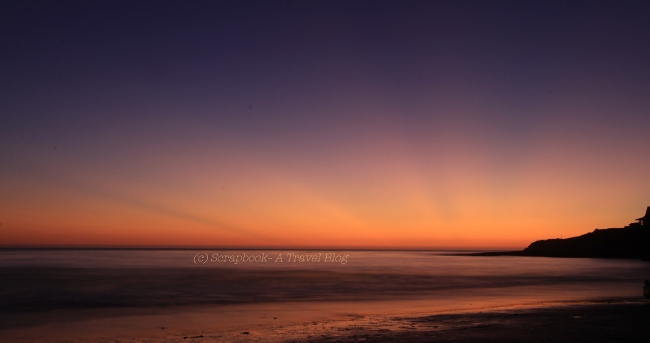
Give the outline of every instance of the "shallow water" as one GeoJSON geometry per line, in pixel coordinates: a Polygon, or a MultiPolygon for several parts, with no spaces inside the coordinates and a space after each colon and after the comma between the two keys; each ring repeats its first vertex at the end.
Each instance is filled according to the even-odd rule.
{"type": "Polygon", "coordinates": [[[644,279],[650,278],[650,263],[632,260],[574,259],[505,256],[499,257],[453,256],[447,251],[365,251],[223,250],[204,251],[192,250],[3,250],[0,254],[0,311],[7,313],[21,313],[57,309],[92,308],[159,307],[180,305],[277,303],[281,302],[420,301],[429,305],[442,304],[448,307],[458,304],[481,301],[492,305],[566,300],[629,298],[640,297],[644,279]],[[258,256],[257,262],[241,262],[243,257],[258,256]]]}

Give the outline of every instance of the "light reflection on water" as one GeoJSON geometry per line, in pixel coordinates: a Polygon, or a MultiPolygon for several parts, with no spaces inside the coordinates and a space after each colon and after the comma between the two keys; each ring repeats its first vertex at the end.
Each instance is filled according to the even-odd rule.
{"type": "Polygon", "coordinates": [[[505,256],[499,257],[452,256],[440,251],[334,251],[256,250],[200,251],[189,250],[0,250],[0,275],[4,281],[0,285],[0,311],[34,311],[57,308],[154,306],[299,301],[336,301],[422,299],[452,302],[471,298],[485,298],[497,303],[510,303],[521,300],[536,301],[629,297],[639,296],[644,279],[650,278],[650,263],[633,260],[577,259],[505,256]],[[229,255],[269,255],[266,263],[195,262],[197,254],[204,254],[211,259],[214,253],[229,255]],[[288,262],[288,253],[299,255],[320,254],[320,262],[288,262]],[[326,254],[347,255],[347,263],[325,262],[326,254]],[[283,260],[275,262],[280,254],[283,260]]]}

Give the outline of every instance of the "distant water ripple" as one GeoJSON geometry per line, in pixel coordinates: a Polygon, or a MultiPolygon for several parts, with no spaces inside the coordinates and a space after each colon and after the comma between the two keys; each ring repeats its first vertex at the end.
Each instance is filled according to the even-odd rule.
{"type": "Polygon", "coordinates": [[[198,266],[192,263],[193,251],[2,251],[0,266],[0,311],[7,313],[28,312],[62,308],[132,307],[296,301],[377,300],[444,296],[457,296],[458,292],[502,296],[530,288],[535,292],[558,293],[571,289],[606,289],[612,296],[628,294],[630,288],[650,276],[650,265],[646,262],[627,260],[569,259],[518,257],[482,257],[448,256],[430,252],[395,252],[349,251],[350,261],[347,265],[299,264],[251,264],[198,266]]]}

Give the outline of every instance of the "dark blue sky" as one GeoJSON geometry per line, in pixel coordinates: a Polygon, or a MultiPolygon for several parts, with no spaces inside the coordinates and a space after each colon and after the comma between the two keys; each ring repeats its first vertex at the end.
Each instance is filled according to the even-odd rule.
{"type": "MultiPolygon", "coordinates": [[[[269,105],[281,107],[290,102],[323,106],[359,96],[378,98],[398,108],[413,108],[395,115],[409,117],[419,126],[418,108],[433,103],[452,106],[457,102],[485,102],[488,97],[504,103],[512,110],[495,116],[504,125],[517,129],[539,120],[535,110],[551,99],[565,96],[579,85],[586,94],[570,94],[574,96],[594,95],[624,97],[644,94],[650,74],[648,6],[645,2],[603,1],[559,2],[545,1],[246,1],[178,3],[162,1],[107,2],[97,1],[17,2],[4,3],[2,18],[3,45],[2,64],[4,104],[10,118],[34,116],[43,121],[52,114],[31,112],[23,106],[37,98],[42,105],[86,102],[102,109],[134,105],[148,98],[166,97],[166,101],[187,105],[210,102],[235,109],[269,105]],[[461,92],[463,99],[449,98],[461,92]]],[[[250,119],[272,125],[301,118],[286,118],[252,113],[250,119]]],[[[249,125],[224,114],[208,113],[208,120],[224,120],[230,125],[249,125]]]]}

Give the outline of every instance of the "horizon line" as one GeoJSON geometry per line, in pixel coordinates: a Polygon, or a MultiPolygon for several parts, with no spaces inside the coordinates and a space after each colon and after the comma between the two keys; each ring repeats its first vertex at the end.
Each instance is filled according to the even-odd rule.
{"type": "Polygon", "coordinates": [[[153,246],[145,245],[141,246],[127,245],[7,245],[0,246],[0,250],[300,250],[311,251],[320,250],[343,251],[438,251],[443,250],[466,251],[511,251],[524,248],[506,247],[462,247],[458,246],[454,247],[419,247],[397,246],[377,246],[367,247],[353,246],[349,247],[333,246],[153,246]]]}

